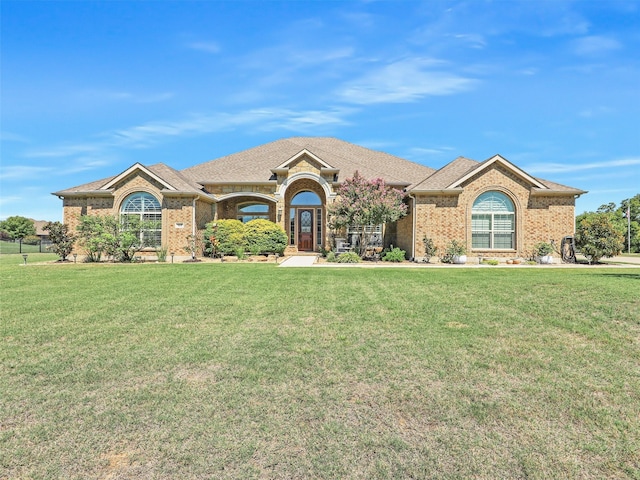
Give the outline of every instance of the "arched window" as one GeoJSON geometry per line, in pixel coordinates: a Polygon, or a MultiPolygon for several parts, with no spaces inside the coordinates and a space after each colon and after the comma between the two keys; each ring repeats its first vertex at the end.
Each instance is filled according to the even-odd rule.
{"type": "Polygon", "coordinates": [[[294,196],[291,202],[292,206],[313,206],[322,204],[320,197],[316,194],[310,191],[302,191],[294,196]]]}
{"type": "Polygon", "coordinates": [[[475,200],[472,209],[472,248],[477,249],[515,249],[515,210],[513,202],[505,194],[495,191],[490,191],[482,194],[475,200]]]}
{"type": "Polygon", "coordinates": [[[120,212],[123,223],[139,231],[142,244],[145,247],[161,247],[162,210],[160,202],[151,194],[144,192],[136,192],[126,197],[122,204],[120,212]]]}
{"type": "Polygon", "coordinates": [[[237,211],[237,219],[245,223],[251,220],[256,219],[264,219],[269,220],[269,206],[264,203],[258,203],[254,202],[252,203],[247,203],[239,205],[237,211]]]}

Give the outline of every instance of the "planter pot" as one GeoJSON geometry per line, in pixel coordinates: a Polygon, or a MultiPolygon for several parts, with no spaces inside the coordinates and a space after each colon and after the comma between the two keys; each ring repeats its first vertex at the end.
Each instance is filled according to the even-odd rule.
{"type": "Polygon", "coordinates": [[[554,256],[550,255],[539,256],[539,262],[542,264],[553,264],[553,257],[554,256]]]}
{"type": "Polygon", "coordinates": [[[467,260],[467,256],[465,255],[456,256],[458,255],[454,256],[453,257],[453,263],[456,264],[465,264],[467,260]]]}

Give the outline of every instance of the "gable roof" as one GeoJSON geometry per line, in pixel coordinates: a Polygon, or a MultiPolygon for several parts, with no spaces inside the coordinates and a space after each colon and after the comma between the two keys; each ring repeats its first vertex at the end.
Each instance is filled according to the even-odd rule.
{"type": "Polygon", "coordinates": [[[566,194],[579,195],[587,193],[584,191],[532,176],[510,162],[500,155],[495,155],[484,161],[480,162],[463,157],[459,157],[443,167],[411,189],[413,193],[429,192],[450,193],[461,193],[462,185],[465,181],[487,169],[496,163],[502,165],[516,175],[522,178],[531,185],[532,194],[549,195],[562,195],[566,194]]]}
{"type": "Polygon", "coordinates": [[[226,156],[182,170],[185,176],[201,184],[244,183],[265,183],[276,182],[272,170],[286,167],[304,153],[319,159],[322,167],[338,172],[338,183],[350,177],[357,171],[365,178],[384,178],[387,184],[393,184],[407,187],[416,184],[433,173],[434,169],[382,152],[373,150],[331,137],[295,137],[279,140],[226,156]]]}
{"type": "Polygon", "coordinates": [[[162,163],[158,163],[148,167],[136,163],[118,175],[106,178],[53,193],[58,196],[100,195],[110,195],[113,190],[113,186],[119,181],[137,170],[145,173],[160,183],[165,187],[162,192],[178,194],[182,193],[198,195],[205,194],[203,186],[186,177],[178,171],[162,163]]]}
{"type": "Polygon", "coordinates": [[[305,155],[317,162],[323,172],[336,174],[338,184],[358,171],[365,179],[383,178],[387,184],[406,189],[414,193],[447,193],[454,194],[462,192],[462,184],[470,178],[498,163],[527,182],[533,195],[582,195],[584,191],[532,176],[499,155],[495,155],[482,162],[462,157],[457,158],[437,171],[429,167],[379,151],[373,150],[331,137],[293,137],[275,141],[190,167],[179,171],[160,162],[149,167],[136,163],[118,175],[52,193],[58,196],[111,196],[115,183],[136,171],[144,172],[164,186],[163,193],[170,195],[192,195],[215,200],[214,196],[207,193],[204,184],[245,184],[276,183],[276,173],[283,172],[305,155]]]}

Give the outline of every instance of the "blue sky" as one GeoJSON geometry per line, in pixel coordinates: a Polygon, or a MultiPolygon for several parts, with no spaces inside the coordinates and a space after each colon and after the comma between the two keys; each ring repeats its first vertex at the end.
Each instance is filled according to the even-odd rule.
{"type": "Polygon", "coordinates": [[[52,192],[120,173],[134,163],[164,163],[180,169],[284,137],[303,135],[333,136],[438,168],[461,155],[481,161],[499,153],[532,175],[590,191],[577,200],[577,213],[597,209],[602,203],[619,202],[640,192],[640,2],[636,1],[265,1],[1,1],[1,114],[0,219],[14,214],[46,220],[62,220],[62,203],[52,192]]]}

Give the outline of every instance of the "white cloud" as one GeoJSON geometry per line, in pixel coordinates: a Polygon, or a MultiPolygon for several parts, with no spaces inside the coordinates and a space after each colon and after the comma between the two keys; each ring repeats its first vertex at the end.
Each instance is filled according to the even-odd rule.
{"type": "Polygon", "coordinates": [[[417,101],[427,96],[435,96],[448,95],[470,90],[477,81],[433,68],[443,63],[434,59],[412,58],[394,62],[372,71],[361,78],[348,83],[337,94],[344,100],[352,103],[361,104],[390,103],[408,103],[417,101]]]}
{"type": "Polygon", "coordinates": [[[124,91],[96,89],[88,89],[80,91],[76,94],[81,100],[101,103],[106,102],[127,102],[141,104],[157,103],[166,101],[172,98],[174,94],[170,92],[152,93],[147,93],[141,94],[124,91]]]}
{"type": "Polygon", "coordinates": [[[29,141],[27,138],[21,135],[6,131],[1,131],[0,134],[0,141],[7,142],[28,143],[29,141]]]}
{"type": "Polygon", "coordinates": [[[191,49],[208,53],[212,53],[216,54],[221,51],[221,47],[218,43],[209,41],[210,42],[202,41],[198,41],[194,42],[187,43],[187,47],[191,49]]]}
{"type": "Polygon", "coordinates": [[[613,38],[604,36],[597,36],[588,36],[580,38],[574,41],[572,47],[575,54],[582,56],[587,56],[602,55],[621,48],[622,46],[619,41],[613,38]]]}
{"type": "MultiPolygon", "coordinates": [[[[307,132],[323,126],[348,125],[347,117],[356,110],[347,108],[337,108],[322,110],[296,110],[280,108],[259,108],[233,113],[199,114],[178,120],[149,122],[144,124],[99,134],[100,140],[35,149],[25,152],[24,156],[28,158],[65,158],[73,159],[69,167],[75,171],[87,170],[113,163],[112,151],[124,148],[148,148],[176,137],[193,136],[227,131],[235,128],[251,126],[264,130],[288,129],[292,131],[307,132]]],[[[45,167],[7,167],[15,169],[8,172],[13,176],[19,176],[21,172],[45,167]]]]}
{"type": "Polygon", "coordinates": [[[21,180],[36,177],[40,175],[49,174],[53,171],[53,167],[26,166],[22,165],[12,165],[10,166],[3,166],[0,170],[0,179],[5,180],[21,180]]]}
{"type": "Polygon", "coordinates": [[[526,171],[532,173],[564,173],[579,172],[589,170],[619,168],[632,167],[640,165],[640,158],[626,158],[624,159],[620,159],[597,162],[564,164],[560,163],[549,163],[533,164],[523,168],[526,171]]]}

